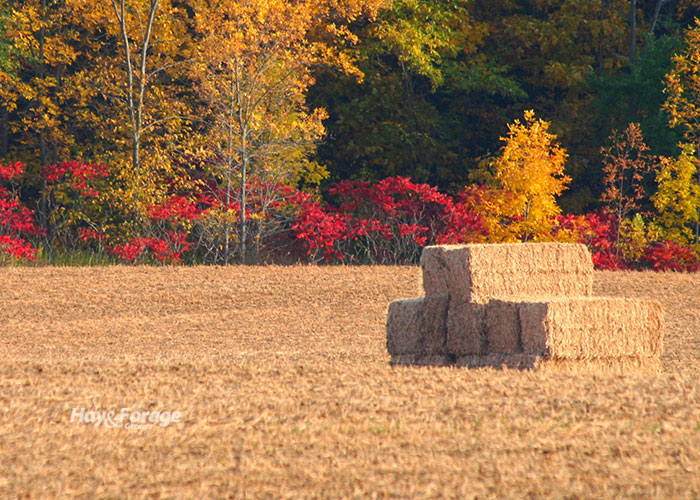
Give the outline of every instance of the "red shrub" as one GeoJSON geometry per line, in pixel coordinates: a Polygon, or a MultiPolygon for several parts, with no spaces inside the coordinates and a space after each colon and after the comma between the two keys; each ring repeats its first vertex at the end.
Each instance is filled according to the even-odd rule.
{"type": "Polygon", "coordinates": [[[128,262],[134,262],[138,260],[145,261],[150,258],[155,259],[156,262],[169,263],[181,262],[182,253],[186,251],[191,247],[191,243],[186,241],[187,235],[186,233],[171,232],[163,238],[152,237],[150,238],[135,238],[123,245],[112,247],[108,249],[109,252],[128,262]]]}
{"type": "Polygon", "coordinates": [[[313,262],[319,259],[344,263],[415,263],[419,259],[421,248],[429,244],[480,241],[487,233],[480,218],[470,207],[466,199],[455,203],[453,199],[427,184],[415,184],[408,178],[395,177],[385,179],[373,185],[367,181],[340,181],[328,191],[335,203],[324,205],[317,201],[304,200],[299,205],[299,212],[292,229],[313,262]]]}
{"type": "Polygon", "coordinates": [[[666,241],[654,243],[645,250],[645,254],[642,258],[642,263],[647,266],[656,271],[696,271],[700,270],[700,256],[690,248],[666,241]]]}
{"type": "MultiPolygon", "coordinates": [[[[16,195],[12,194],[6,187],[0,185],[0,252],[8,255],[12,258],[22,260],[36,260],[37,249],[33,248],[22,236],[27,235],[44,235],[44,230],[36,226],[34,219],[35,212],[23,206],[16,195]]],[[[11,181],[21,176],[24,172],[24,165],[18,161],[7,165],[0,165],[0,181],[11,181]]]]}
{"type": "Polygon", "coordinates": [[[87,164],[75,160],[52,165],[44,168],[44,177],[48,185],[63,184],[75,190],[83,196],[96,198],[99,194],[99,190],[95,186],[93,181],[110,176],[107,165],[87,164]]]}

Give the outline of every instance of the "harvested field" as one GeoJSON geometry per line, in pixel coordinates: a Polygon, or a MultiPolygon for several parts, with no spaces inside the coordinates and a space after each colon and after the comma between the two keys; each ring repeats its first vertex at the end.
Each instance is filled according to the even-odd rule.
{"type": "Polygon", "coordinates": [[[415,296],[420,269],[383,267],[155,268],[0,268],[0,498],[408,498],[700,498],[700,275],[596,272],[594,278],[594,295],[656,298],[665,309],[666,325],[662,374],[643,376],[594,375],[446,367],[389,367],[385,326],[390,301],[415,296]],[[165,427],[131,430],[70,422],[72,409],[182,411],[182,422],[165,427]]]}

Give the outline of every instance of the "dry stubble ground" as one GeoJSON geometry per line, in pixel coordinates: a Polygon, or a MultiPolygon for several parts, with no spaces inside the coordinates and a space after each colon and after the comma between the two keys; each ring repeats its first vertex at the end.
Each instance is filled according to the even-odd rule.
{"type": "Polygon", "coordinates": [[[620,377],[444,368],[391,368],[385,346],[384,316],[390,299],[418,296],[418,269],[389,267],[147,268],[0,268],[0,498],[366,498],[370,497],[525,498],[700,498],[700,275],[637,273],[596,273],[596,294],[657,297],[663,303],[668,321],[663,375],[651,377],[620,377]],[[110,429],[69,422],[74,406],[94,410],[177,410],[183,413],[182,423],[142,430],[110,429]]]}

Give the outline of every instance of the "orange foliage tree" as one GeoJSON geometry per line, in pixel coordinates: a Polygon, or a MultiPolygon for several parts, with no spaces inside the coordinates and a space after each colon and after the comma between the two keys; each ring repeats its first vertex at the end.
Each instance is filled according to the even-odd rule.
{"type": "Polygon", "coordinates": [[[640,127],[639,123],[630,123],[623,133],[614,130],[610,138],[612,145],[600,149],[603,156],[603,171],[605,175],[604,181],[606,188],[602,196],[602,200],[618,217],[620,221],[626,219],[631,212],[639,209],[641,200],[645,199],[646,195],[643,182],[646,174],[653,170],[654,165],[640,127]]]}

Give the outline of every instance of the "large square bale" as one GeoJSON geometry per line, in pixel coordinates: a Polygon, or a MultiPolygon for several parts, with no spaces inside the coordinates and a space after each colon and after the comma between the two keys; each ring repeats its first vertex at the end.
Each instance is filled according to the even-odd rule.
{"type": "Polygon", "coordinates": [[[561,243],[515,243],[511,244],[483,244],[430,246],[425,248],[421,257],[421,266],[423,278],[423,287],[427,296],[448,296],[460,302],[486,303],[493,299],[512,300],[530,296],[545,297],[588,296],[592,295],[593,265],[591,257],[585,245],[561,243]]]}
{"type": "Polygon", "coordinates": [[[422,286],[426,296],[446,296],[450,295],[451,277],[451,271],[447,266],[445,259],[445,249],[448,246],[428,246],[423,249],[420,259],[420,264],[422,276],[422,286]]]}
{"type": "Polygon", "coordinates": [[[486,306],[483,304],[451,301],[449,308],[447,322],[447,349],[448,353],[458,356],[462,356],[474,354],[485,354],[487,347],[486,324],[486,306]]]}
{"type": "Polygon", "coordinates": [[[390,354],[395,355],[446,355],[446,328],[448,301],[447,297],[430,297],[395,301],[390,303],[387,318],[387,347],[390,354]]]}
{"type": "Polygon", "coordinates": [[[522,346],[525,353],[544,355],[553,358],[563,358],[586,359],[624,357],[658,357],[662,354],[664,329],[662,308],[658,302],[649,300],[599,297],[591,298],[580,298],[558,299],[536,302],[521,303],[519,307],[522,346]]]}
{"type": "Polygon", "coordinates": [[[522,347],[520,337],[519,303],[495,300],[488,303],[486,307],[486,330],[487,350],[488,354],[513,354],[522,352],[522,347]]]}

